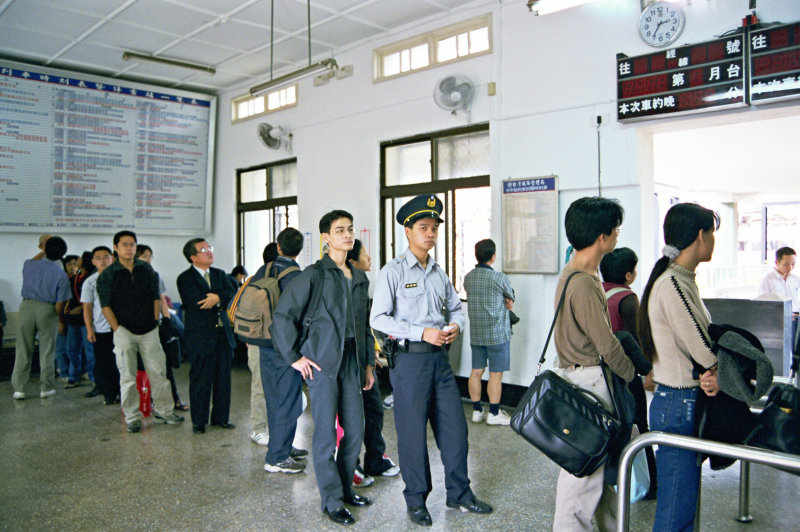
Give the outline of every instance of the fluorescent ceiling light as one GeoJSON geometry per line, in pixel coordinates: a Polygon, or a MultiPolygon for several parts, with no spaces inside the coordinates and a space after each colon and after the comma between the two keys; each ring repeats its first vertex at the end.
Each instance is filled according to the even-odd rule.
{"type": "Polygon", "coordinates": [[[335,59],[330,58],[299,69],[295,71],[259,84],[250,88],[249,92],[251,96],[256,96],[264,92],[299,80],[323,71],[329,71],[334,72],[338,69],[338,65],[335,59]]]}
{"type": "Polygon", "coordinates": [[[527,5],[528,9],[536,15],[544,15],[575,7],[594,1],[595,0],[528,0],[527,5]]]}
{"type": "Polygon", "coordinates": [[[122,59],[126,61],[134,60],[135,61],[146,61],[166,65],[196,70],[207,74],[214,75],[216,72],[215,68],[206,65],[158,56],[149,55],[135,52],[125,51],[122,55],[122,59]]]}

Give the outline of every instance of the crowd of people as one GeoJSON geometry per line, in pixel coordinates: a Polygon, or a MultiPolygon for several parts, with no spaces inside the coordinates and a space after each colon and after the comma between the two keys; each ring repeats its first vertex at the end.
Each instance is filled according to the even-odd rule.
{"type": "MultiPolygon", "coordinates": [[[[340,209],[324,214],[318,224],[326,249],[322,259],[302,270],[296,260],[304,245],[298,229],[286,228],[264,249],[263,264],[250,279],[242,266],[228,274],[214,266],[214,248],[203,238],[189,239],[182,250],[189,267],[176,278],[184,319],[172,309],[163,281],[151,266],[153,251],[128,230],[113,236],[113,249],[102,245],[79,256],[66,255],[67,245],[60,236],[42,236],[38,255],[24,262],[16,357],[12,380],[14,400],[25,400],[36,334],[40,360],[40,398],[54,396],[56,370],[67,388],[94,382],[88,397],[102,395],[106,404],[121,404],[128,433],[143,430],[136,373],[143,369],[149,378],[155,422],[177,426],[185,420],[178,412],[189,409],[194,434],[204,434],[208,425],[230,430],[231,362],[236,343],[245,341],[251,377],[251,440],[267,447],[264,468],[269,473],[294,474],[304,472],[308,456],[313,461],[322,514],[343,526],[356,522],[347,506],[370,506],[373,500],[355,491],[380,477],[402,476],[408,520],[423,527],[433,524],[426,503],[432,488],[426,429],[431,426],[443,463],[447,506],[480,515],[494,510],[473,493],[468,471],[467,419],[446,349],[466,326],[460,298],[442,267],[431,256],[442,220],[443,203],[434,195],[421,195],[404,204],[395,216],[409,242],[406,251],[380,268],[371,301],[368,294],[371,260],[364,244],[354,237],[353,215],[340,209]],[[249,284],[274,277],[280,296],[271,311],[271,325],[265,338],[236,338],[228,308],[249,284]],[[375,371],[387,364],[393,395],[399,465],[387,456],[383,432],[384,402],[375,371]],[[299,417],[304,409],[306,386],[314,428],[311,452],[293,446],[299,417]],[[179,398],[172,371],[184,355],[190,362],[188,408],[179,398]]],[[[595,394],[610,410],[612,402],[600,361],[628,384],[636,404],[635,431],[649,431],[645,389],[654,392],[649,411],[649,428],[694,436],[698,395],[718,394],[717,359],[708,340],[709,317],[694,280],[697,266],[712,259],[719,215],[699,205],[684,203],[671,206],[664,221],[665,246],[646,283],[641,302],[633,291],[638,256],[628,248],[615,249],[625,210],[613,199],[586,196],[571,203],[564,218],[566,234],[573,251],[558,280],[554,301],[564,298],[554,329],[558,373],[566,380],[595,394]]],[[[468,384],[473,423],[508,426],[509,415],[500,409],[503,372],[509,371],[512,316],[515,294],[506,275],[493,269],[497,246],[488,238],[475,244],[476,267],[463,279],[469,302],[472,369],[468,384]],[[488,366],[489,376],[484,396],[481,379],[488,366]]],[[[657,499],[654,531],[692,530],[701,476],[696,453],[662,446],[647,458],[651,482],[646,497],[657,499]]],[[[616,529],[615,474],[611,463],[580,479],[562,469],[557,482],[553,530],[593,530],[592,519],[601,531],[616,529]]],[[[797,254],[790,248],[779,249],[775,268],[761,288],[787,296],[800,308],[800,282],[791,273],[797,254]]]]}

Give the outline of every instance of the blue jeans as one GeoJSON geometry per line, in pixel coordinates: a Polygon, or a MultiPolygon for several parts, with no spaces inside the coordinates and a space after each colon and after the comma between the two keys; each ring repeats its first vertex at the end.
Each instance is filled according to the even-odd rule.
{"type": "Polygon", "coordinates": [[[67,325],[66,342],[66,351],[69,364],[69,372],[68,379],[71,384],[80,381],[83,368],[82,361],[82,349],[84,336],[81,331],[84,327],[77,325],[67,325]]]}
{"type": "MultiPolygon", "coordinates": [[[[657,505],[653,532],[693,531],[694,521],[699,490],[701,469],[697,462],[697,453],[663,445],[659,445],[656,454],[657,478],[657,505]]],[[[695,409],[699,388],[676,389],[658,385],[650,406],[650,430],[662,431],[675,434],[695,436],[695,409]]]]}
{"type": "Polygon", "coordinates": [[[66,329],[64,334],[56,334],[56,340],[55,357],[57,369],[59,370],[59,376],[62,378],[67,378],[69,371],[69,361],[67,357],[66,347],[67,343],[66,329]]]}

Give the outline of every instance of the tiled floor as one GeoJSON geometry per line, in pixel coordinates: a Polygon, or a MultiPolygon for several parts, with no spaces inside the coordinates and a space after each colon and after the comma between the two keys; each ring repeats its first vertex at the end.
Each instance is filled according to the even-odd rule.
{"type": "MultiPolygon", "coordinates": [[[[267,474],[263,469],[264,449],[249,440],[249,370],[234,367],[231,421],[238,425],[231,431],[210,427],[204,435],[193,435],[189,420],[181,426],[153,425],[149,418],[140,434],[127,434],[118,406],[103,406],[101,398],[85,399],[86,387],[59,391],[54,398],[38,399],[36,377],[26,391],[35,398],[14,402],[9,381],[0,382],[0,530],[240,530],[311,531],[343,529],[322,516],[312,466],[300,475],[267,474]]],[[[469,424],[470,474],[476,494],[496,508],[490,516],[477,516],[446,509],[441,465],[432,435],[428,440],[435,488],[427,503],[434,521],[433,531],[542,531],[551,529],[557,468],[506,427],[469,424]]],[[[738,506],[738,465],[721,472],[703,471],[702,531],[792,531],[800,529],[800,477],[756,465],[752,466],[751,511],[755,521],[747,526],[734,521],[738,506]]],[[[406,520],[401,478],[378,479],[373,486],[358,491],[373,498],[374,506],[353,511],[358,521],[352,530],[422,530],[406,520]]],[[[656,503],[638,502],[632,508],[632,531],[650,530],[656,503]]],[[[310,449],[311,421],[307,411],[301,418],[296,445],[310,449]]],[[[384,431],[390,456],[397,457],[392,411],[387,411],[384,431]]],[[[188,365],[175,372],[183,399],[188,399],[188,365]]]]}

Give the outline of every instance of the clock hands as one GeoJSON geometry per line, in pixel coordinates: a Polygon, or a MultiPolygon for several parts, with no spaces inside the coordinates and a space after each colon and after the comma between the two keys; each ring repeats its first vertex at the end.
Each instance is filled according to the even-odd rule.
{"type": "Polygon", "coordinates": [[[657,32],[663,24],[667,22],[668,21],[660,21],[657,25],[656,29],[653,32],[652,36],[655,37],[655,36],[657,32]]]}

